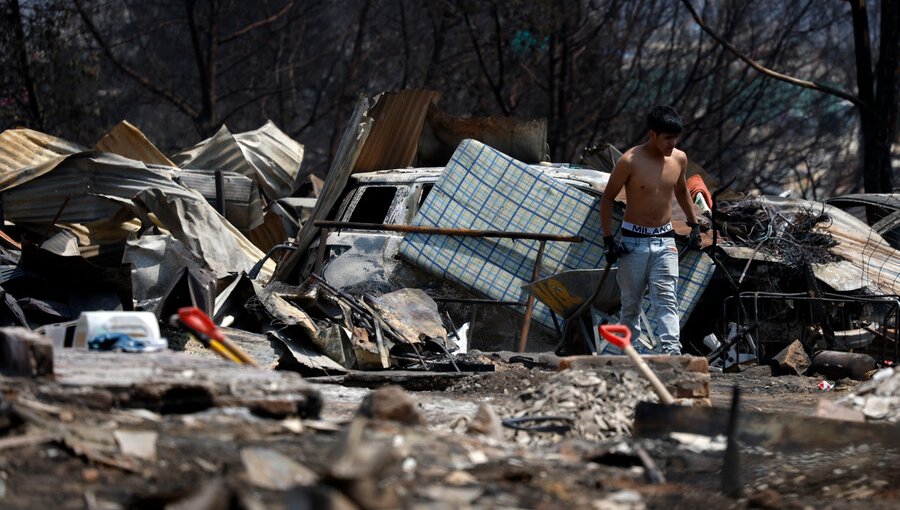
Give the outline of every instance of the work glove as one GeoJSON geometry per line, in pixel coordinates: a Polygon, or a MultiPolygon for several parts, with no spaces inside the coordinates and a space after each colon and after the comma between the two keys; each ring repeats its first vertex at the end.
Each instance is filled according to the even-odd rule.
{"type": "Polygon", "coordinates": [[[688,224],[691,228],[688,243],[688,249],[695,250],[699,251],[701,247],[700,234],[700,224],[688,222],[688,224]]]}
{"type": "Polygon", "coordinates": [[[620,256],[624,254],[628,251],[623,244],[612,236],[604,236],[604,252],[607,263],[612,264],[616,262],[620,256]]]}

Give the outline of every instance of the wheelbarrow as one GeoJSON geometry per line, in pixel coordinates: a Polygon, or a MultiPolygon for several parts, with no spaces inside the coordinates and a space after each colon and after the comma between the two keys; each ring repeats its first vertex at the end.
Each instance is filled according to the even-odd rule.
{"type": "Polygon", "coordinates": [[[591,306],[601,312],[609,314],[615,311],[620,305],[620,291],[616,276],[618,267],[607,264],[603,269],[581,269],[562,272],[536,281],[522,287],[549,308],[554,315],[560,317],[565,321],[560,340],[560,346],[566,345],[573,333],[569,325],[577,324],[585,341],[589,351],[599,355],[600,348],[598,338],[593,334],[591,324],[585,325],[583,317],[591,306]]]}

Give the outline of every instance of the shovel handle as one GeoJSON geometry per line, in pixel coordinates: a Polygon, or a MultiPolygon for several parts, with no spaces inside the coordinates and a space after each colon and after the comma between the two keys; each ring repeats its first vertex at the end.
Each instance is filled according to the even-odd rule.
{"type": "Polygon", "coordinates": [[[674,403],[674,399],[665,386],[634,348],[631,343],[631,331],[627,326],[619,324],[599,325],[599,332],[606,340],[623,350],[636,366],[641,374],[650,382],[652,387],[659,397],[661,402],[666,405],[670,405],[674,403]]]}

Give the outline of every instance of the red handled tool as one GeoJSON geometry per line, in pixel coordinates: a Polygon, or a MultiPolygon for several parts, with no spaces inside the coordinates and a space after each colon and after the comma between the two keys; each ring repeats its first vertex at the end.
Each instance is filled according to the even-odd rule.
{"type": "Polygon", "coordinates": [[[628,357],[634,362],[643,376],[648,379],[659,397],[663,404],[670,405],[674,403],[674,399],[667,389],[634,348],[631,343],[631,331],[627,326],[619,324],[613,325],[599,325],[599,333],[608,341],[623,350],[628,357]]]}
{"type": "Polygon", "coordinates": [[[212,350],[224,358],[239,364],[243,364],[258,367],[258,363],[235,344],[226,338],[210,317],[196,307],[184,307],[179,309],[177,315],[172,318],[186,329],[206,347],[212,350]]]}

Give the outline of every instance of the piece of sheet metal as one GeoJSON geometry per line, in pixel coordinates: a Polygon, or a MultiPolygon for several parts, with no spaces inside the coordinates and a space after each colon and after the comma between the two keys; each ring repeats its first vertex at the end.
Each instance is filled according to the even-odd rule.
{"type": "Polygon", "coordinates": [[[370,112],[373,122],[372,128],[354,166],[354,173],[408,167],[413,164],[426,116],[430,106],[440,98],[441,92],[429,90],[411,89],[393,93],[384,93],[379,96],[370,112]]]}
{"type": "Polygon", "coordinates": [[[109,152],[149,164],[177,167],[174,163],[168,158],[136,127],[128,122],[123,120],[105,135],[101,139],[93,148],[99,151],[109,152]]]}
{"type": "Polygon", "coordinates": [[[28,129],[9,129],[0,134],[0,191],[25,183],[52,170],[60,162],[70,155],[87,151],[87,148],[50,135],[28,129]]]}
{"type": "Polygon", "coordinates": [[[326,177],[324,186],[309,220],[305,223],[297,237],[297,249],[278,266],[275,278],[282,281],[294,275],[295,270],[319,232],[319,228],[314,226],[314,220],[325,219],[343,192],[359,154],[371,128],[372,120],[367,114],[370,107],[369,100],[364,96],[360,96],[344,133],[326,177]]]}
{"type": "Polygon", "coordinates": [[[547,119],[523,119],[508,117],[494,117],[478,118],[456,117],[440,110],[433,105],[428,111],[418,150],[419,166],[438,166],[447,164],[459,144],[466,139],[477,140],[498,150],[520,161],[531,164],[549,160],[547,149],[547,119]]]}
{"type": "MultiPolygon", "coordinates": [[[[223,171],[221,175],[224,183],[225,218],[240,230],[247,232],[257,227],[263,223],[263,212],[262,203],[257,182],[253,179],[234,172],[223,171]]],[[[178,172],[176,180],[185,186],[199,192],[210,203],[215,206],[217,202],[216,182],[215,171],[185,169],[178,172]]]]}
{"type": "MultiPolygon", "coordinates": [[[[157,218],[168,217],[168,224],[164,226],[204,258],[212,269],[222,275],[235,271],[248,270],[265,255],[213,209],[200,194],[174,182],[171,177],[177,170],[165,167],[148,165],[112,153],[88,152],[68,156],[54,163],[53,171],[3,192],[6,218],[14,222],[45,225],[54,221],[61,223],[84,223],[116,216],[125,207],[135,207],[132,198],[145,191],[152,190],[151,196],[160,195],[152,201],[156,205],[157,218]],[[164,216],[162,210],[169,210],[164,216]]],[[[275,266],[271,262],[263,270],[264,277],[270,275],[275,266]]]]}
{"type": "MultiPolygon", "coordinates": [[[[569,317],[588,299],[592,296],[599,283],[603,273],[604,269],[580,269],[559,273],[523,286],[523,288],[552,310],[556,314],[564,319],[569,317]]],[[[592,302],[593,307],[608,314],[620,304],[620,289],[616,280],[617,272],[617,266],[612,266],[609,270],[609,274],[602,288],[592,302]]]]}
{"type": "Polygon", "coordinates": [[[223,125],[214,136],[203,141],[192,148],[174,155],[173,159],[180,167],[201,170],[219,170],[235,172],[256,180],[262,192],[270,202],[289,195],[293,192],[303,157],[303,146],[289,137],[270,121],[257,130],[233,134],[223,125]]]}

